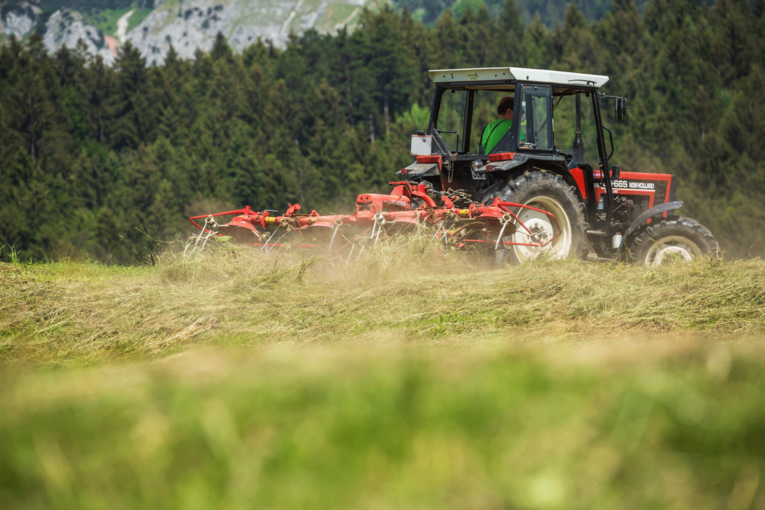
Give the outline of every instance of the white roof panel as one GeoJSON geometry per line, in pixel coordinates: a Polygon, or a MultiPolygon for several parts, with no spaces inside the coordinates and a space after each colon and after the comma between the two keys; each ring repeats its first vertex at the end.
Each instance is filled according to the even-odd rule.
{"type": "Polygon", "coordinates": [[[558,85],[578,85],[599,88],[608,82],[609,78],[605,76],[569,72],[509,67],[500,67],[496,68],[483,68],[463,69],[429,70],[429,76],[435,83],[458,82],[469,82],[484,83],[502,80],[532,81],[538,83],[546,83],[558,85]]]}

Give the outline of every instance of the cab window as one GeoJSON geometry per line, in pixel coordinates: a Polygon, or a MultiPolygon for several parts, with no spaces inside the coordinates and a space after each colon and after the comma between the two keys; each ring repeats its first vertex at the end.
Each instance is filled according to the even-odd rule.
{"type": "Polygon", "coordinates": [[[525,120],[520,123],[521,136],[519,138],[519,147],[538,150],[552,150],[554,146],[552,112],[552,91],[550,86],[530,85],[524,85],[522,89],[522,102],[523,110],[520,114],[525,120]]]}
{"type": "Polygon", "coordinates": [[[500,102],[505,98],[514,96],[514,90],[491,91],[487,90],[476,90],[474,94],[472,118],[471,125],[470,150],[477,153],[485,131],[494,121],[498,120],[497,108],[500,102]]]}
{"type": "Polygon", "coordinates": [[[447,144],[449,151],[454,152],[460,151],[464,126],[464,120],[467,97],[467,90],[445,90],[441,97],[438,113],[434,126],[443,140],[447,144]]]}
{"type": "MultiPolygon", "coordinates": [[[[576,134],[576,94],[561,97],[555,97],[554,112],[554,124],[558,149],[564,153],[574,153],[573,146],[576,134]]],[[[600,162],[600,158],[597,146],[597,129],[595,123],[591,94],[580,93],[580,125],[584,151],[584,163],[588,163],[594,167],[600,162]]]]}

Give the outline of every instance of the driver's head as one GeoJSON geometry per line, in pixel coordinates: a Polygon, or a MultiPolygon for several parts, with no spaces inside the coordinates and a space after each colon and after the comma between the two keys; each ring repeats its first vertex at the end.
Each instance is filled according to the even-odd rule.
{"type": "Polygon", "coordinates": [[[505,118],[512,117],[514,102],[514,97],[510,96],[501,99],[497,107],[497,113],[500,117],[505,118]]]}

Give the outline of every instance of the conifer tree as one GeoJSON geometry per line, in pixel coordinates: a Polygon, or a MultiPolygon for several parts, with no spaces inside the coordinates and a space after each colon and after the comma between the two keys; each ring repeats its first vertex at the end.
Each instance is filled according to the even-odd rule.
{"type": "Polygon", "coordinates": [[[141,56],[139,51],[127,41],[121,48],[114,65],[115,73],[114,90],[108,101],[107,112],[109,118],[107,131],[110,144],[117,151],[137,148],[144,134],[142,130],[142,117],[151,113],[141,110],[149,106],[140,98],[146,83],[147,71],[145,65],[145,60],[141,56]]]}
{"type": "Polygon", "coordinates": [[[523,56],[523,38],[525,26],[521,13],[515,0],[504,0],[499,16],[499,28],[501,31],[501,37],[497,37],[500,41],[504,39],[504,49],[506,54],[505,59],[514,65],[522,60],[523,56]]]}
{"type": "Polygon", "coordinates": [[[210,56],[212,60],[216,61],[220,59],[231,59],[233,55],[230,47],[224,35],[219,31],[216,35],[214,41],[213,46],[210,52],[210,56]]]}
{"type": "Polygon", "coordinates": [[[534,68],[549,68],[551,59],[551,43],[548,31],[542,23],[540,16],[538,14],[532,22],[527,31],[524,37],[525,55],[526,60],[524,65],[534,68]]]}

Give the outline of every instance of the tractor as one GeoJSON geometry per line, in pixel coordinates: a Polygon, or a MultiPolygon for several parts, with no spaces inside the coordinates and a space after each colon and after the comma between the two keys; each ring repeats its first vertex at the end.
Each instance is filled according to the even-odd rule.
{"type": "Polygon", "coordinates": [[[350,257],[354,249],[424,224],[434,229],[433,239],[445,246],[490,254],[499,265],[520,263],[539,256],[632,260],[655,267],[669,260],[689,261],[700,256],[718,256],[719,245],[709,230],[694,220],[675,215],[683,203],[678,201],[675,175],[623,171],[620,165],[610,165],[614,150],[612,131],[603,123],[603,115],[611,112],[614,122],[626,121],[627,99],[603,94],[598,90],[609,81],[607,76],[511,67],[429,70],[435,89],[427,130],[411,135],[412,164],[400,170],[391,194],[360,194],[354,214],[322,216],[315,211],[305,215],[295,203],[282,215],[245,209],[192,217],[190,221],[210,235],[228,235],[268,251],[276,247],[321,248],[350,257]],[[215,216],[236,215],[228,224],[218,225],[215,216]],[[555,142],[571,143],[570,153],[563,152],[555,142]],[[204,227],[193,221],[206,217],[204,227]]]}

